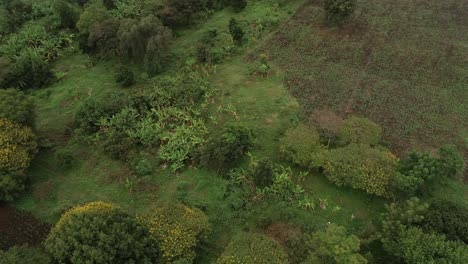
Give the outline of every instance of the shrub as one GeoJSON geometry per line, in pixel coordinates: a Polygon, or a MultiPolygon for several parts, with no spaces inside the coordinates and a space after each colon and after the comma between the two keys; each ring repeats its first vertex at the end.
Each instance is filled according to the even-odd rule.
{"type": "Polygon", "coordinates": [[[354,235],[347,235],[344,227],[333,224],[329,224],[324,231],[319,231],[315,233],[307,244],[311,244],[309,250],[313,252],[308,258],[308,263],[362,263],[364,264],[368,262],[360,253],[359,255],[360,242],[359,238],[354,235]]]}
{"type": "Polygon", "coordinates": [[[222,60],[223,55],[218,53],[216,49],[216,45],[218,41],[219,35],[218,31],[216,30],[209,30],[204,33],[202,37],[199,41],[196,51],[196,55],[198,63],[209,63],[213,64],[218,63],[222,60]]]}
{"type": "Polygon", "coordinates": [[[378,196],[389,197],[393,196],[393,181],[396,173],[398,158],[387,150],[372,148],[365,145],[351,144],[345,147],[331,150],[327,155],[324,165],[324,171],[327,178],[331,181],[339,186],[343,185],[350,186],[353,188],[365,190],[367,193],[374,194],[378,196]]]}
{"type": "Polygon", "coordinates": [[[55,157],[60,167],[66,169],[71,167],[74,160],[73,154],[70,150],[66,148],[62,148],[62,149],[56,151],[55,153],[55,157]]]}
{"type": "Polygon", "coordinates": [[[0,171],[5,171],[9,172],[14,171],[22,171],[28,168],[37,148],[36,138],[31,129],[23,126],[17,123],[0,117],[0,171]]]}
{"type": "Polygon", "coordinates": [[[134,84],[135,82],[135,78],[133,73],[127,66],[121,65],[117,67],[114,77],[116,82],[121,86],[124,87],[128,87],[134,84]]]}
{"type": "Polygon", "coordinates": [[[437,176],[437,160],[429,155],[428,153],[422,154],[422,155],[415,151],[411,151],[399,164],[399,172],[395,178],[395,187],[401,192],[408,195],[413,195],[417,191],[423,186],[425,182],[431,180],[437,176]]]}
{"type": "Polygon", "coordinates": [[[424,213],[424,218],[421,225],[428,231],[434,231],[447,237],[447,239],[454,240],[459,240],[465,243],[468,243],[468,222],[466,221],[468,218],[468,209],[460,205],[444,200],[437,199],[432,201],[427,212],[424,213]]]}
{"type": "Polygon", "coordinates": [[[229,123],[224,126],[224,129],[212,136],[207,145],[203,146],[201,160],[202,164],[210,166],[211,165],[219,169],[232,163],[244,155],[253,145],[253,131],[245,125],[240,123],[229,123]]]}
{"type": "Polygon", "coordinates": [[[0,249],[0,264],[47,264],[51,262],[50,258],[43,252],[38,249],[24,246],[14,246],[7,251],[2,253],[0,249]]]}
{"type": "Polygon", "coordinates": [[[30,126],[34,126],[34,108],[35,108],[33,100],[21,91],[14,89],[0,89],[0,118],[8,119],[24,125],[30,126]]]}
{"type": "Polygon", "coordinates": [[[32,18],[32,4],[22,0],[13,0],[11,1],[6,1],[7,3],[5,7],[8,14],[7,19],[8,28],[9,32],[15,31],[21,27],[24,23],[32,18]]]}
{"type": "Polygon", "coordinates": [[[136,221],[136,219],[116,208],[113,205],[101,202],[94,202],[76,207],[64,213],[49,235],[45,243],[46,250],[54,258],[56,262],[65,263],[155,263],[158,257],[157,244],[145,227],[136,221]]]}
{"type": "Polygon", "coordinates": [[[91,97],[84,102],[77,111],[75,115],[75,121],[76,125],[79,129],[83,133],[87,135],[97,132],[99,129],[99,124],[100,120],[104,118],[108,118],[117,113],[121,110],[122,106],[126,104],[126,101],[124,95],[119,93],[106,93],[99,97],[91,97]]]}
{"type": "Polygon", "coordinates": [[[210,225],[207,217],[202,211],[179,204],[174,205],[167,205],[157,209],[153,212],[140,218],[140,221],[147,226],[154,238],[159,241],[161,253],[160,259],[161,263],[172,263],[175,261],[188,260],[191,264],[196,254],[195,249],[201,242],[205,240],[210,230],[210,225]]]}
{"type": "Polygon", "coordinates": [[[275,167],[273,162],[268,158],[263,158],[259,160],[250,165],[251,169],[251,176],[256,187],[259,188],[264,188],[272,185],[274,181],[275,171],[275,167]]]}
{"type": "Polygon", "coordinates": [[[371,121],[366,118],[350,117],[343,122],[340,128],[339,135],[340,140],[342,144],[346,145],[351,143],[364,144],[368,144],[372,146],[377,145],[381,141],[382,133],[382,128],[378,125],[371,121]]]}
{"type": "Polygon", "coordinates": [[[306,125],[300,125],[295,128],[289,129],[281,139],[280,142],[280,153],[285,159],[293,162],[301,166],[317,169],[323,165],[323,150],[320,144],[320,137],[317,131],[313,128],[306,125]]]}
{"type": "Polygon", "coordinates": [[[463,172],[464,168],[464,159],[463,154],[457,151],[453,145],[444,145],[439,149],[438,154],[439,158],[438,159],[438,172],[441,176],[449,178],[455,178],[463,172]]]}
{"type": "Polygon", "coordinates": [[[233,39],[234,43],[235,43],[238,45],[242,45],[244,38],[245,33],[244,32],[240,26],[235,18],[231,18],[231,19],[229,23],[229,31],[233,39]]]}
{"type": "Polygon", "coordinates": [[[135,172],[140,176],[145,176],[151,174],[153,170],[153,167],[151,161],[147,159],[143,159],[138,162],[137,163],[135,167],[135,172]]]}
{"type": "Polygon", "coordinates": [[[43,55],[38,48],[25,48],[15,59],[14,64],[9,81],[9,85],[18,88],[25,90],[39,88],[43,87],[52,75],[51,70],[51,65],[45,60],[43,55]]]}
{"type": "Polygon", "coordinates": [[[326,14],[326,21],[331,25],[340,25],[346,22],[351,16],[354,12],[356,7],[356,0],[324,0],[324,7],[326,14]]]}
{"type": "Polygon", "coordinates": [[[284,264],[288,263],[287,256],[280,245],[276,242],[265,236],[257,234],[251,234],[243,233],[234,237],[217,261],[218,264],[284,264]]]}

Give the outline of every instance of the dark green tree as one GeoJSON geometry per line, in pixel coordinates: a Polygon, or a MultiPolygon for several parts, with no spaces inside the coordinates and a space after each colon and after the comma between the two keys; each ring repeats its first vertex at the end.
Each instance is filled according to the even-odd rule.
{"type": "Polygon", "coordinates": [[[251,164],[251,176],[254,183],[257,188],[262,188],[267,187],[273,184],[275,173],[275,167],[273,162],[268,158],[263,158],[255,162],[253,166],[251,164]]]}
{"type": "Polygon", "coordinates": [[[442,177],[451,178],[455,178],[463,172],[464,168],[464,159],[463,154],[456,150],[456,148],[452,145],[444,145],[439,149],[438,154],[439,158],[438,159],[438,172],[442,177]]]}
{"type": "Polygon", "coordinates": [[[19,90],[15,89],[0,89],[0,118],[5,118],[27,126],[33,126],[35,117],[34,110],[35,106],[33,100],[23,92],[19,90]]]}
{"type": "Polygon", "coordinates": [[[243,10],[247,5],[247,0],[229,0],[231,1],[231,5],[236,12],[239,12],[243,10]]]}
{"type": "Polygon", "coordinates": [[[78,20],[80,16],[80,15],[77,9],[69,2],[61,0],[55,0],[52,4],[53,9],[55,14],[59,17],[60,21],[62,27],[67,28],[74,29],[78,20]]]}

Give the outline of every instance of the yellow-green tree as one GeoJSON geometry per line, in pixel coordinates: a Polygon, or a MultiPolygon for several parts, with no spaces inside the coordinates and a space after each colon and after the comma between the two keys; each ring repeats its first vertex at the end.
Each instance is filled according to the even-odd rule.
{"type": "Polygon", "coordinates": [[[196,257],[195,247],[206,238],[210,230],[210,225],[207,216],[201,210],[189,207],[179,204],[167,205],[157,209],[151,213],[141,217],[140,221],[149,228],[150,232],[158,241],[160,249],[160,263],[171,263],[184,260],[191,262],[196,257]]]}
{"type": "Polygon", "coordinates": [[[75,207],[64,213],[56,225],[52,230],[45,242],[46,251],[53,257],[56,263],[140,263],[144,264],[157,263],[158,255],[158,250],[157,243],[150,234],[147,228],[137,221],[135,217],[131,216],[110,204],[102,202],[93,202],[81,206],[75,207]]]}
{"type": "Polygon", "coordinates": [[[0,200],[11,201],[18,193],[24,189],[25,173],[26,169],[30,166],[31,161],[36,151],[37,145],[36,138],[31,129],[8,119],[0,118],[0,200]]]}
{"type": "Polygon", "coordinates": [[[243,233],[234,237],[231,242],[226,248],[224,252],[217,261],[217,264],[287,264],[288,260],[287,256],[283,250],[279,243],[263,235],[243,233]]]}

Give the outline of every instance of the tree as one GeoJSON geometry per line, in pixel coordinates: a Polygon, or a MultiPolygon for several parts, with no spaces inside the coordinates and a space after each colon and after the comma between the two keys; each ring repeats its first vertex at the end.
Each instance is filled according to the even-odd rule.
{"type": "Polygon", "coordinates": [[[381,141],[382,135],[382,128],[377,124],[373,122],[366,118],[352,117],[344,120],[340,128],[339,135],[340,140],[343,145],[346,145],[352,143],[363,144],[367,144],[372,146],[376,145],[381,141]]]}
{"type": "Polygon", "coordinates": [[[60,0],[55,0],[52,5],[55,14],[59,17],[60,23],[62,27],[67,28],[74,29],[78,20],[80,16],[78,12],[72,4],[66,1],[60,0]]]}
{"type": "Polygon", "coordinates": [[[351,144],[346,147],[330,150],[326,156],[326,160],[324,163],[324,172],[327,178],[334,183],[340,186],[345,185],[353,188],[365,190],[367,193],[374,194],[378,196],[388,197],[392,197],[394,193],[393,187],[393,183],[397,170],[398,158],[386,149],[372,148],[366,145],[351,144]]]}
{"type": "Polygon", "coordinates": [[[468,247],[464,244],[460,242],[447,241],[445,236],[432,233],[426,233],[419,227],[423,222],[429,205],[421,202],[418,198],[412,198],[401,204],[391,204],[386,206],[387,211],[383,215],[381,239],[384,249],[390,254],[395,257],[398,262],[411,264],[422,263],[466,263],[468,260],[468,247]]]}
{"type": "Polygon", "coordinates": [[[450,240],[459,240],[465,243],[468,243],[468,222],[466,221],[468,218],[468,209],[461,205],[446,200],[436,199],[431,201],[429,208],[424,214],[424,218],[421,224],[422,227],[429,232],[433,231],[446,236],[450,240]]]}
{"type": "Polygon", "coordinates": [[[395,178],[395,185],[396,189],[405,194],[409,195],[413,195],[417,191],[423,186],[425,182],[431,180],[437,176],[437,160],[429,155],[428,153],[422,154],[422,155],[415,151],[411,151],[399,164],[399,172],[395,178]]]}
{"type": "Polygon", "coordinates": [[[217,259],[217,264],[285,264],[289,263],[286,255],[281,246],[275,241],[265,236],[257,234],[242,233],[235,236],[231,241],[221,256],[217,259]]]}
{"type": "Polygon", "coordinates": [[[324,7],[326,14],[326,21],[331,25],[340,25],[346,22],[351,16],[353,14],[356,7],[356,0],[324,0],[324,7]]]}
{"type": "Polygon", "coordinates": [[[123,65],[119,65],[116,70],[114,77],[116,82],[121,86],[124,87],[128,87],[134,84],[135,82],[134,74],[133,73],[127,66],[123,65]]]}
{"type": "Polygon", "coordinates": [[[231,5],[236,12],[239,12],[243,10],[247,5],[247,0],[231,0],[231,5]]]}
{"type": "Polygon", "coordinates": [[[344,227],[333,224],[329,224],[325,231],[319,231],[314,234],[311,242],[313,249],[312,248],[313,253],[309,257],[309,262],[316,263],[332,263],[343,264],[352,263],[356,264],[360,263],[364,264],[368,261],[359,253],[360,243],[359,238],[354,235],[348,236],[344,227]]]}
{"type": "Polygon", "coordinates": [[[33,100],[21,91],[14,89],[0,89],[0,118],[5,118],[27,126],[34,126],[34,108],[35,108],[33,100]]]}
{"type": "Polygon", "coordinates": [[[305,125],[300,125],[295,128],[287,130],[285,134],[280,141],[280,153],[284,158],[301,166],[317,169],[323,165],[323,150],[320,144],[320,138],[319,134],[315,128],[305,125]]]}
{"type": "Polygon", "coordinates": [[[242,123],[227,123],[220,132],[212,136],[207,145],[202,147],[201,159],[201,163],[209,166],[211,165],[219,169],[232,163],[244,155],[253,145],[253,134],[252,130],[242,123]]]}
{"type": "Polygon", "coordinates": [[[50,263],[50,258],[43,252],[37,249],[24,246],[15,246],[4,252],[0,252],[0,264],[46,264],[50,263]]]}
{"type": "Polygon", "coordinates": [[[167,7],[169,8],[166,12],[166,16],[171,20],[178,24],[189,25],[194,14],[207,9],[207,0],[168,0],[167,7]]]}
{"type": "Polygon", "coordinates": [[[120,20],[113,18],[94,23],[90,28],[89,35],[87,41],[87,45],[90,49],[99,53],[110,55],[116,55],[119,45],[119,40],[117,36],[117,33],[120,26],[120,20]]]}
{"type": "Polygon", "coordinates": [[[150,15],[139,20],[133,19],[127,19],[122,22],[118,32],[118,36],[120,43],[120,50],[121,54],[134,61],[140,62],[144,61],[145,70],[151,75],[161,72],[164,65],[165,65],[167,57],[166,57],[169,46],[172,39],[172,31],[163,25],[161,21],[153,15],[150,15]]]}
{"type": "Polygon", "coordinates": [[[455,178],[464,171],[464,159],[463,154],[457,151],[453,145],[444,145],[439,149],[438,154],[439,158],[438,159],[438,172],[442,176],[449,178],[455,178]]]}
{"type": "Polygon", "coordinates": [[[80,34],[82,34],[86,36],[88,36],[90,28],[96,23],[112,18],[109,12],[104,6],[101,1],[97,1],[87,6],[83,12],[80,16],[79,20],[77,21],[76,26],[80,32],[80,34]]]}
{"type": "Polygon", "coordinates": [[[28,47],[23,49],[17,57],[15,57],[14,66],[8,79],[8,83],[10,86],[24,90],[39,88],[43,87],[47,82],[52,75],[51,70],[51,66],[45,59],[42,53],[43,50],[39,48],[32,48],[28,47]]]}
{"type": "Polygon", "coordinates": [[[235,44],[240,46],[243,42],[245,33],[244,32],[240,26],[235,18],[231,18],[229,24],[229,31],[232,37],[235,44]]]}
{"type": "Polygon", "coordinates": [[[80,206],[75,207],[63,214],[59,221],[52,230],[45,242],[46,251],[53,257],[56,262],[63,263],[157,263],[158,255],[157,243],[152,237],[147,229],[133,217],[123,212],[119,209],[110,204],[99,202],[94,202],[80,206]]]}
{"type": "Polygon", "coordinates": [[[174,204],[170,205],[166,205],[140,218],[140,222],[147,226],[154,238],[160,242],[160,246],[161,254],[160,259],[161,263],[171,263],[184,260],[192,263],[196,255],[195,249],[201,242],[205,241],[210,231],[210,225],[207,216],[199,209],[187,207],[181,204],[174,204]]]}
{"type": "Polygon", "coordinates": [[[251,162],[250,166],[251,172],[251,176],[256,187],[259,188],[264,188],[269,186],[273,184],[274,180],[275,172],[275,167],[273,162],[268,158],[263,158],[259,160],[254,162],[251,162]]]}
{"type": "Polygon", "coordinates": [[[8,119],[0,118],[0,200],[11,201],[18,193],[24,189],[25,176],[25,172],[29,165],[36,151],[37,145],[36,138],[30,129],[8,119]]]}

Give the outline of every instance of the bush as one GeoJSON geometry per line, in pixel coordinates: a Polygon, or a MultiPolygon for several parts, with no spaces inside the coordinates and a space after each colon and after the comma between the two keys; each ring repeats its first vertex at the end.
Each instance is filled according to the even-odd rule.
{"type": "Polygon", "coordinates": [[[60,167],[67,169],[71,167],[74,160],[73,154],[69,149],[65,148],[58,150],[55,153],[55,157],[60,167]]]}
{"type": "Polygon", "coordinates": [[[326,14],[326,20],[328,24],[333,25],[340,25],[346,22],[351,16],[354,12],[356,7],[356,0],[324,0],[324,7],[326,14]]]}
{"type": "Polygon", "coordinates": [[[140,176],[145,176],[151,174],[153,170],[153,167],[151,161],[147,159],[142,159],[136,164],[135,168],[135,172],[140,176]]]}
{"type": "Polygon", "coordinates": [[[205,240],[210,230],[210,225],[207,217],[201,210],[190,208],[180,204],[169,205],[156,209],[153,213],[143,216],[140,220],[143,224],[147,226],[154,238],[160,242],[161,257],[160,260],[161,263],[172,263],[175,261],[187,260],[191,264],[196,255],[195,249],[199,244],[205,240]]]}
{"type": "Polygon", "coordinates": [[[464,170],[464,159],[463,154],[457,151],[453,145],[444,145],[439,149],[438,154],[439,158],[438,159],[438,172],[442,176],[448,178],[455,178],[461,174],[464,170]]]}
{"type": "Polygon", "coordinates": [[[259,160],[250,165],[251,169],[251,176],[256,187],[259,188],[264,188],[272,185],[274,181],[275,173],[275,166],[273,162],[268,158],[263,158],[259,160]]]}
{"type": "Polygon", "coordinates": [[[25,48],[15,59],[14,64],[8,84],[13,87],[20,88],[24,90],[40,88],[44,86],[52,75],[51,70],[51,65],[44,59],[43,55],[39,49],[35,48],[25,48]]]}
{"type": "Polygon", "coordinates": [[[124,87],[128,87],[134,84],[135,82],[135,78],[133,72],[127,67],[123,65],[121,65],[117,67],[114,77],[116,82],[121,86],[124,87]]]}
{"type": "Polygon", "coordinates": [[[395,185],[396,189],[405,194],[409,195],[413,195],[417,191],[423,186],[425,182],[431,180],[437,176],[437,160],[429,155],[428,153],[422,154],[422,155],[415,151],[411,151],[399,164],[399,172],[395,178],[395,185]]]}
{"type": "Polygon", "coordinates": [[[366,118],[350,117],[343,122],[340,128],[339,135],[340,140],[343,145],[352,143],[363,144],[367,144],[372,146],[376,145],[381,141],[382,135],[382,129],[380,126],[366,118]]]}
{"type": "Polygon", "coordinates": [[[7,19],[6,17],[9,32],[13,32],[20,28],[24,23],[32,18],[32,4],[22,0],[13,0],[11,1],[5,1],[8,3],[4,6],[7,12],[7,19]]]}
{"type": "Polygon", "coordinates": [[[38,249],[24,246],[14,246],[7,251],[2,253],[0,249],[0,264],[49,264],[51,261],[49,257],[43,252],[38,249]]]}
{"type": "Polygon", "coordinates": [[[306,125],[300,125],[295,128],[288,130],[280,141],[280,152],[283,158],[301,166],[317,169],[323,165],[323,150],[320,143],[320,137],[317,131],[313,128],[306,125]]]}
{"type": "Polygon", "coordinates": [[[88,5],[87,5],[85,9],[80,16],[80,17],[76,24],[77,28],[81,34],[88,35],[90,29],[94,24],[111,18],[111,15],[107,9],[103,6],[102,1],[96,1],[88,5]]]}
{"type": "Polygon", "coordinates": [[[312,253],[308,258],[308,263],[353,263],[357,264],[361,263],[364,264],[368,261],[359,253],[360,241],[358,237],[354,235],[346,235],[347,231],[344,227],[333,224],[329,224],[324,231],[319,231],[315,233],[307,244],[311,244],[309,249],[312,253]]]}
{"type": "Polygon", "coordinates": [[[51,254],[55,261],[61,263],[156,263],[158,256],[157,243],[151,236],[147,229],[132,217],[111,205],[103,202],[93,202],[85,205],[76,207],[64,213],[49,235],[45,243],[46,251],[51,254]]]}
{"type": "Polygon", "coordinates": [[[229,165],[244,155],[253,145],[253,134],[252,130],[243,124],[237,123],[227,123],[221,132],[212,136],[207,145],[204,146],[201,151],[201,163],[209,166],[213,166],[219,169],[229,165]]]}
{"type": "Polygon", "coordinates": [[[393,196],[393,181],[397,171],[397,157],[387,150],[372,148],[365,145],[351,144],[345,147],[331,150],[328,154],[324,166],[324,171],[327,178],[331,181],[339,186],[343,185],[350,186],[353,188],[365,190],[367,193],[374,194],[378,196],[389,197],[393,196]]]}
{"type": "Polygon", "coordinates": [[[229,23],[229,31],[233,39],[234,43],[235,43],[240,46],[243,42],[245,33],[244,32],[240,26],[235,18],[231,18],[231,19],[229,23]]]}
{"type": "Polygon", "coordinates": [[[222,255],[218,258],[217,263],[220,264],[285,264],[289,263],[286,255],[281,246],[276,242],[265,236],[257,234],[251,234],[243,233],[235,236],[226,248],[222,255]]]}
{"type": "Polygon", "coordinates": [[[424,215],[424,218],[421,225],[430,232],[433,231],[444,235],[451,240],[459,240],[467,244],[468,244],[468,222],[466,221],[468,218],[468,209],[460,205],[444,200],[437,199],[432,201],[427,211],[424,215]]]}
{"type": "Polygon", "coordinates": [[[36,138],[31,129],[23,126],[17,123],[0,117],[0,171],[5,171],[9,172],[16,171],[23,171],[28,168],[33,157],[36,151],[37,145],[36,138]]]}
{"type": "Polygon", "coordinates": [[[21,91],[14,89],[0,89],[0,118],[8,119],[14,121],[18,123],[32,127],[34,124],[34,110],[35,106],[33,100],[21,91]]]}
{"type": "Polygon", "coordinates": [[[247,0],[229,0],[231,1],[231,5],[236,12],[239,12],[243,10],[247,5],[247,0]]]}

